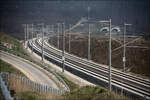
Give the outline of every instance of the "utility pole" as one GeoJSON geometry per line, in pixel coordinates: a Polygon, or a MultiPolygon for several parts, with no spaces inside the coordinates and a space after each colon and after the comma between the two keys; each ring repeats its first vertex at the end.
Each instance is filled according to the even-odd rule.
{"type": "Polygon", "coordinates": [[[30,28],[30,24],[28,24],[28,39],[29,41],[31,36],[30,35],[30,30],[31,32],[30,28]]]}
{"type": "Polygon", "coordinates": [[[91,44],[90,43],[91,39],[90,41],[91,37],[91,32],[90,27],[91,29],[91,24],[87,25],[89,26],[88,29],[89,29],[88,42],[88,60],[92,60],[91,59],[90,46],[91,44]]]}
{"type": "Polygon", "coordinates": [[[47,34],[45,35],[49,34],[49,25],[47,25],[45,26],[46,32],[47,34]]]}
{"type": "Polygon", "coordinates": [[[59,50],[59,27],[60,23],[56,24],[58,25],[57,36],[57,47],[59,50]]]}
{"type": "Polygon", "coordinates": [[[108,82],[109,86],[109,91],[111,91],[111,63],[112,65],[111,58],[111,52],[112,54],[111,47],[111,19],[108,20],[100,21],[102,23],[109,23],[109,72],[108,70],[109,76],[108,74],[109,84],[108,82]]]}
{"type": "Polygon", "coordinates": [[[63,45],[62,50],[62,72],[64,72],[65,68],[65,64],[64,66],[65,60],[65,24],[63,22],[62,27],[62,40],[63,38],[62,47],[63,45]]]}
{"type": "Polygon", "coordinates": [[[111,92],[111,66],[112,62],[111,61],[111,52],[112,54],[111,47],[111,19],[109,19],[109,89],[111,92]]]}
{"type": "Polygon", "coordinates": [[[54,25],[52,25],[52,33],[54,36],[54,25]]]}
{"type": "Polygon", "coordinates": [[[33,52],[33,24],[31,24],[31,28],[32,40],[32,54],[33,52]]]}
{"type": "Polygon", "coordinates": [[[27,40],[27,24],[25,24],[25,44],[27,40]]]}
{"type": "Polygon", "coordinates": [[[51,32],[50,27],[50,25],[46,25],[47,33],[48,33],[48,37],[49,37],[51,32]]]}
{"type": "Polygon", "coordinates": [[[38,32],[36,32],[36,37],[38,40],[38,32]]]}
{"type": "Polygon", "coordinates": [[[26,37],[27,35],[26,40],[27,42],[26,49],[28,49],[28,34],[29,36],[28,31],[28,24],[26,24],[26,35],[27,33],[26,37]]]}
{"type": "Polygon", "coordinates": [[[42,63],[44,59],[44,24],[42,22],[42,63]]]}
{"type": "Polygon", "coordinates": [[[88,7],[88,21],[90,18],[90,7],[88,7]]]}
{"type": "Polygon", "coordinates": [[[25,47],[26,37],[26,24],[23,24],[24,28],[24,45],[25,47]]]}
{"type": "Polygon", "coordinates": [[[124,23],[124,29],[123,38],[124,36],[123,41],[123,72],[125,72],[126,68],[126,38],[125,40],[126,34],[126,26],[131,26],[133,24],[128,24],[124,23]]]}
{"type": "MultiPolygon", "coordinates": [[[[90,41],[91,36],[89,35],[91,35],[90,30],[90,24],[88,24],[88,33],[89,31],[88,38],[88,60],[91,60],[90,49],[90,44],[91,46],[90,41]]],[[[88,7],[88,22],[90,18],[90,7],[88,7]]]]}
{"type": "Polygon", "coordinates": [[[71,23],[69,26],[69,52],[70,54],[71,46],[71,23]]]}

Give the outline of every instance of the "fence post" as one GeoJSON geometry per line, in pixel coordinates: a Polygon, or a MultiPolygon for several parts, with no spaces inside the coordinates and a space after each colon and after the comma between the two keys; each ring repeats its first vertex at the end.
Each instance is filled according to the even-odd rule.
{"type": "MultiPolygon", "coordinates": [[[[8,52],[16,55],[21,56],[21,57],[26,59],[37,64],[42,65],[42,67],[43,67],[48,71],[52,73],[54,76],[55,74],[55,76],[58,80],[62,82],[62,84],[66,87],[68,91],[70,91],[69,87],[67,85],[64,81],[65,80],[60,79],[62,78],[60,77],[53,71],[49,69],[46,65],[42,64],[35,60],[30,57],[27,56],[22,54],[19,52],[15,51],[11,49],[6,48],[2,46],[0,46],[1,49],[5,51],[9,51],[8,52]]],[[[30,43],[28,44],[29,46],[30,48],[30,43]]],[[[24,81],[27,83],[27,80],[24,81]]]]}
{"type": "Polygon", "coordinates": [[[46,86],[46,94],[47,92],[47,84],[46,86]]]}

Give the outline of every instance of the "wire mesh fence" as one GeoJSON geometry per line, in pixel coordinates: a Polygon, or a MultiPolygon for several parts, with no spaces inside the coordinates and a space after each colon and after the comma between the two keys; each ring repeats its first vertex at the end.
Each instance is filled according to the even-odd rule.
{"type": "Polygon", "coordinates": [[[0,73],[0,87],[2,91],[3,98],[7,100],[14,100],[14,99],[10,94],[9,87],[5,81],[3,79],[0,73]]]}
{"type": "Polygon", "coordinates": [[[21,96],[17,94],[24,93],[25,93],[25,92],[29,94],[30,92],[30,95],[34,96],[40,100],[53,100],[53,99],[57,100],[57,98],[60,98],[62,94],[66,93],[65,92],[64,90],[60,90],[50,87],[46,85],[40,84],[32,81],[25,77],[18,75],[10,73],[5,72],[1,72],[0,75],[0,83],[2,84],[0,84],[2,91],[2,95],[4,96],[4,100],[23,100],[20,98],[25,98],[25,96],[21,97],[21,96]]]}
{"type": "Polygon", "coordinates": [[[12,86],[15,85],[16,87],[16,83],[20,83],[21,84],[21,88],[22,90],[25,86],[25,89],[27,85],[29,91],[30,88],[30,90],[35,91],[41,93],[48,93],[59,94],[63,94],[66,92],[63,90],[56,89],[52,87],[49,87],[49,86],[34,82],[25,77],[19,76],[21,75],[10,74],[5,72],[1,72],[0,75],[3,80],[4,80],[7,85],[8,85],[8,84],[12,86]]]}
{"type": "MultiPolygon", "coordinates": [[[[70,90],[70,89],[63,79],[58,75],[55,73],[57,72],[55,72],[49,68],[44,64],[38,61],[32,59],[32,58],[21,53],[13,50],[0,45],[0,50],[2,50],[15,55],[18,56],[19,56],[34,63],[38,65],[46,70],[54,75],[62,84],[63,86],[64,84],[64,90],[65,88],[64,92],[69,92],[70,90]]],[[[63,90],[58,90],[60,92],[63,90]]],[[[52,89],[52,91],[53,91],[53,90],[52,89]]]]}

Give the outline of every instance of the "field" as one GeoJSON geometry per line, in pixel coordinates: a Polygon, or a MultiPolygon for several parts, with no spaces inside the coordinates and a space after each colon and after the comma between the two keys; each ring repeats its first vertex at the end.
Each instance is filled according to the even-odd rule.
{"type": "MultiPolygon", "coordinates": [[[[146,40],[145,40],[141,37],[130,37],[126,38],[126,43],[128,43],[126,49],[126,72],[142,76],[146,77],[145,76],[150,78],[150,41],[146,40]]],[[[91,35],[91,60],[98,63],[108,65],[109,57],[108,59],[109,42],[109,38],[106,36],[91,35]]],[[[88,37],[87,35],[79,34],[78,35],[72,34],[71,39],[71,49],[70,53],[78,56],[87,59],[88,55],[88,37]]],[[[112,67],[122,70],[123,66],[122,60],[123,54],[123,38],[115,36],[113,36],[112,39],[112,67]]],[[[49,39],[50,44],[57,47],[57,37],[55,36],[49,39]]],[[[65,49],[68,52],[69,45],[68,40],[68,34],[66,37],[65,44],[66,42],[65,49]]],[[[58,49],[62,49],[62,38],[60,38],[60,48],[58,49]]]]}

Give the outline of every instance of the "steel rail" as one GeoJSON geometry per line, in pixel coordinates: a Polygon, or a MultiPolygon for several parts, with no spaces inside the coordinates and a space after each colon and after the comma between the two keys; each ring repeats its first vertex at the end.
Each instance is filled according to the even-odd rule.
{"type": "MultiPolygon", "coordinates": [[[[134,91],[138,93],[140,93],[146,96],[150,97],[149,93],[150,94],[148,90],[146,90],[146,92],[144,92],[145,91],[145,89],[142,89],[140,88],[139,90],[138,88],[132,85],[131,86],[128,86],[128,84],[126,83],[125,84],[120,82],[118,83],[119,79],[116,78],[113,78],[113,81],[112,80],[113,84],[116,83],[121,86],[134,91]],[[114,79],[117,79],[116,81],[114,79]],[[126,85],[127,84],[127,85],[126,85]],[[144,90],[144,91],[143,91],[144,90]],[[148,93],[147,92],[148,92],[148,93]]],[[[49,55],[49,53],[52,55],[55,56],[55,58],[59,58],[60,61],[61,63],[61,55],[59,55],[56,52],[54,53],[54,51],[48,52],[48,54],[47,54],[47,52],[46,53],[47,55],[49,55]],[[56,57],[57,54],[57,57],[56,57]]],[[[95,73],[95,69],[92,69],[93,71],[92,73],[94,76],[95,74],[100,75],[100,74],[104,73],[105,75],[102,76],[105,77],[105,80],[107,80],[108,78],[107,78],[107,73],[104,73],[104,71],[100,73],[99,72],[95,73]]],[[[67,60],[66,63],[72,63],[72,62],[69,62],[69,59],[66,59],[67,60]]],[[[37,44],[34,45],[34,49],[36,47],[37,50],[37,47],[36,46],[37,46],[37,44]]],[[[85,67],[84,68],[82,68],[82,70],[84,70],[85,71],[85,67]]],[[[86,70],[91,70],[91,69],[86,69],[86,70]]],[[[81,68],[78,67],[78,69],[81,69],[81,68]]],[[[91,72],[88,71],[88,73],[91,73],[91,72]]],[[[71,64],[71,65],[74,65],[74,64],[71,64]]],[[[98,77],[103,78],[99,76],[98,77]]],[[[40,51],[40,49],[38,49],[40,51]]],[[[46,50],[46,49],[43,49],[46,50]]],[[[77,67],[77,66],[76,67],[77,67]]],[[[81,67],[81,66],[80,67],[81,67]]],[[[82,67],[83,67],[83,66],[82,67]]],[[[86,71],[87,72],[87,71],[86,71]]]]}
{"type": "MultiPolygon", "coordinates": [[[[122,71],[117,71],[112,69],[112,74],[114,74],[122,76],[122,78],[127,79],[125,80],[130,80],[130,79],[135,82],[142,85],[143,87],[143,85],[149,88],[150,90],[150,81],[137,77],[136,77],[132,75],[130,75],[126,73],[120,72],[122,71]]],[[[79,59],[75,57],[70,55],[71,54],[66,53],[66,57],[72,59],[73,59],[77,62],[81,62],[80,63],[95,69],[96,70],[103,69],[101,70],[107,71],[108,70],[105,65],[105,67],[104,67],[100,65],[90,61],[90,62],[83,59],[79,59]]],[[[54,49],[48,45],[46,43],[45,45],[49,47],[50,50],[54,50],[52,51],[55,52],[57,51],[57,54],[61,55],[61,51],[56,49],[54,49]]],[[[40,44],[40,40],[38,43],[40,44]]]]}
{"type": "MultiPolygon", "coordinates": [[[[72,59],[76,59],[74,60],[81,62],[79,63],[83,63],[90,67],[92,67],[98,70],[100,68],[107,71],[107,67],[109,66],[98,64],[92,61],[88,61],[85,59],[83,59],[81,58],[68,53],[66,53],[66,58],[67,56],[70,57],[72,59]]],[[[141,83],[144,83],[148,85],[149,88],[150,86],[150,80],[148,80],[138,77],[131,75],[127,73],[125,73],[113,68],[112,70],[114,71],[112,73],[120,75],[124,77],[131,78],[133,80],[135,80],[141,83]]],[[[57,51],[59,52],[57,53],[61,55],[60,52],[61,54],[61,50],[56,49],[56,48],[51,46],[46,42],[45,41],[45,45],[49,47],[49,49],[53,50],[52,49],[56,52],[57,51]]],[[[40,41],[37,43],[41,44],[40,41]]]]}
{"type": "MultiPolygon", "coordinates": [[[[132,83],[129,84],[129,82],[127,82],[127,80],[123,78],[124,79],[120,79],[123,77],[120,78],[120,77],[116,75],[112,75],[112,79],[117,80],[119,83],[119,81],[127,84],[128,85],[132,86],[133,87],[137,87],[139,84],[140,86],[139,89],[144,90],[147,92],[150,92],[150,91],[147,86],[142,87],[144,86],[142,85],[146,85],[144,84],[140,85],[140,82],[138,85],[138,83],[134,83],[130,80],[132,83]]],[[[95,70],[94,68],[86,67],[86,65],[83,65],[78,62],[73,61],[75,60],[68,59],[66,56],[66,61],[71,63],[75,65],[77,65],[83,68],[90,70],[94,72],[97,72],[99,74],[105,73],[103,75],[107,77],[108,73],[109,72],[105,71],[98,69],[100,70],[95,70]]],[[[57,57],[61,59],[61,56],[57,54],[58,53],[53,54],[55,51],[50,50],[49,52],[46,48],[45,51],[51,54],[56,56],[57,57]]],[[[39,46],[41,45],[36,44],[39,46]]]]}

